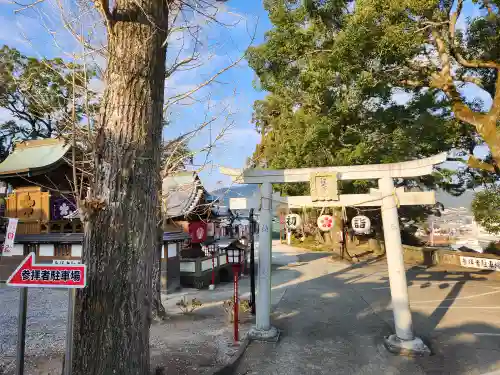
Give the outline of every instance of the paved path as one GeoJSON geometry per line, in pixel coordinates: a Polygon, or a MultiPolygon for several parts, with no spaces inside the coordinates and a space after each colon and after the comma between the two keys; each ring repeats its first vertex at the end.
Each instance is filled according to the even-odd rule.
{"type": "MultiPolygon", "coordinates": [[[[435,355],[425,358],[409,358],[390,355],[382,346],[382,337],[391,333],[393,325],[386,263],[348,265],[321,258],[281,268],[295,273],[283,283],[273,282],[273,297],[275,304],[272,322],[282,331],[280,342],[276,344],[254,342],[248,348],[234,373],[239,375],[260,374],[270,375],[339,374],[488,374],[500,370],[500,282],[489,279],[479,272],[463,272],[449,273],[416,267],[408,271],[409,290],[415,330],[430,343],[435,355]]],[[[310,254],[298,255],[298,259],[304,261],[310,254]]]]}

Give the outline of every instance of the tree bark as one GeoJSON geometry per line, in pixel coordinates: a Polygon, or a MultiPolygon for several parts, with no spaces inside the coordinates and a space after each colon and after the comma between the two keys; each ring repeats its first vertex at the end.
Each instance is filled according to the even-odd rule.
{"type": "Polygon", "coordinates": [[[158,220],[161,224],[158,227],[157,237],[158,241],[157,248],[153,261],[152,280],[153,299],[152,304],[152,320],[160,321],[166,318],[166,311],[162,303],[161,298],[161,253],[163,250],[163,228],[162,221],[158,220]]]}
{"type": "Polygon", "coordinates": [[[94,179],[90,196],[84,201],[85,229],[83,259],[88,268],[87,287],[79,290],[76,304],[74,354],[72,369],[74,375],[141,375],[150,373],[149,335],[152,300],[152,266],[157,243],[157,208],[160,204],[158,191],[162,126],[162,107],[164,99],[165,51],[168,10],[166,1],[138,0],[117,0],[108,20],[108,62],[106,76],[106,86],[102,102],[96,147],[94,179]]]}

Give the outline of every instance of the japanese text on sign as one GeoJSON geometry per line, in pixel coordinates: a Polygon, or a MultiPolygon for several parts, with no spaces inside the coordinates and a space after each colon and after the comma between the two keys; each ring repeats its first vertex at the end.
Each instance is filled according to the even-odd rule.
{"type": "Polygon", "coordinates": [[[17,229],[18,219],[10,218],[9,219],[9,220],[3,247],[3,253],[8,253],[12,252],[14,245],[15,234],[17,229]]]}
{"type": "Polygon", "coordinates": [[[352,220],[352,226],[353,230],[357,233],[364,234],[370,233],[371,223],[369,218],[365,216],[359,215],[361,216],[355,216],[352,220]]]}
{"type": "Polygon", "coordinates": [[[310,179],[310,185],[311,197],[312,201],[325,201],[338,200],[337,177],[337,173],[312,173],[310,179]]]}
{"type": "Polygon", "coordinates": [[[24,281],[30,280],[35,281],[68,281],[81,282],[81,270],[75,270],[72,271],[68,270],[50,270],[46,269],[36,270],[28,270],[26,269],[21,272],[21,279],[24,281]]]}
{"type": "Polygon", "coordinates": [[[62,260],[58,259],[60,260],[54,260],[53,259],[52,264],[57,265],[63,265],[65,264],[70,265],[74,265],[81,264],[83,263],[79,260],[62,260]]]}
{"type": "Polygon", "coordinates": [[[483,269],[487,269],[491,270],[500,271],[500,259],[479,258],[473,257],[460,256],[460,262],[463,267],[483,269]]]}
{"type": "Polygon", "coordinates": [[[72,265],[37,264],[34,261],[35,254],[31,252],[12,274],[5,283],[9,286],[30,287],[70,288],[84,288],[86,284],[86,267],[84,264],[72,265]]]}
{"type": "Polygon", "coordinates": [[[286,227],[289,229],[294,230],[300,227],[302,223],[301,220],[300,216],[296,214],[290,214],[285,217],[285,219],[286,227]]]}

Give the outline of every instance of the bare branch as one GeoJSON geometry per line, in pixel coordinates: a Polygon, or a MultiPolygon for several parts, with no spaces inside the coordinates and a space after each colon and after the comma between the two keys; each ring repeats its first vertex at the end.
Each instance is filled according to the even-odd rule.
{"type": "Polygon", "coordinates": [[[458,50],[456,43],[456,24],[459,17],[463,8],[463,0],[458,0],[457,5],[456,11],[452,12],[450,16],[449,26],[450,42],[450,49],[454,57],[458,63],[467,68],[487,68],[500,69],[500,63],[494,62],[495,61],[466,60],[458,50]]]}
{"type": "Polygon", "coordinates": [[[25,4],[21,4],[15,1],[13,1],[13,3],[19,6],[21,6],[22,7],[13,11],[16,13],[17,13],[31,8],[45,1],[46,0],[37,0],[32,3],[24,5],[25,4]]]}
{"type": "Polygon", "coordinates": [[[105,20],[107,31],[109,35],[114,35],[113,30],[114,20],[112,15],[109,9],[109,1],[107,0],[93,0],[96,8],[101,14],[105,20]]]}

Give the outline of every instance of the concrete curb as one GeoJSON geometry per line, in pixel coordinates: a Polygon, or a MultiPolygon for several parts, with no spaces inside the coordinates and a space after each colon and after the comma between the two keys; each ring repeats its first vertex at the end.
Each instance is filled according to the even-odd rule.
{"type": "Polygon", "coordinates": [[[243,341],[242,340],[240,346],[231,359],[230,362],[221,367],[208,372],[208,375],[228,375],[232,374],[235,365],[244,353],[251,340],[247,332],[243,341]]]}

